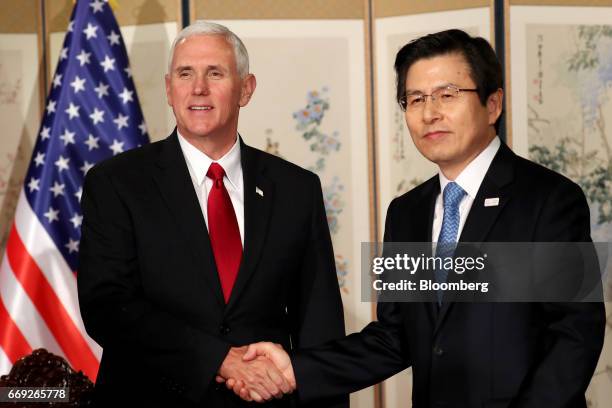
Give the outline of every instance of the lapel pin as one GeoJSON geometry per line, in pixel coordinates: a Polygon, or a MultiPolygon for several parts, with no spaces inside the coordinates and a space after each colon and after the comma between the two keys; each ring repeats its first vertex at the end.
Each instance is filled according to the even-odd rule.
{"type": "Polygon", "coordinates": [[[256,187],[256,193],[262,197],[264,196],[263,191],[258,187],[256,187]]]}
{"type": "Polygon", "coordinates": [[[486,198],[484,201],[484,205],[485,207],[489,207],[498,206],[499,204],[499,197],[494,197],[496,198],[486,198]]]}

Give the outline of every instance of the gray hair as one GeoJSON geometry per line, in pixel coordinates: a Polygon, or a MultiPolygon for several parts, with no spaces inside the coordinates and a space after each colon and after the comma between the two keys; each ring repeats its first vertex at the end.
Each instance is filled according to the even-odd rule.
{"type": "Polygon", "coordinates": [[[181,30],[174,41],[170,50],[167,74],[171,72],[174,53],[176,47],[182,40],[195,35],[219,35],[225,38],[228,43],[233,47],[238,73],[242,79],[249,73],[249,59],[247,50],[240,38],[226,27],[220,24],[215,23],[202,20],[198,20],[181,30]]]}

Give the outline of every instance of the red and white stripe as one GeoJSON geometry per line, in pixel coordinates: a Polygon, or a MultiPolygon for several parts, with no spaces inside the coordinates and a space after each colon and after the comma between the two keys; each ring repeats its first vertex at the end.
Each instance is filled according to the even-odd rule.
{"type": "Polygon", "coordinates": [[[82,370],[91,380],[95,381],[102,352],[100,346],[86,334],[79,310],[76,277],[35,214],[22,191],[18,203],[14,223],[10,232],[4,257],[0,266],[0,374],[7,374],[17,359],[28,354],[34,349],[42,347],[65,358],[75,370],[82,370]]]}

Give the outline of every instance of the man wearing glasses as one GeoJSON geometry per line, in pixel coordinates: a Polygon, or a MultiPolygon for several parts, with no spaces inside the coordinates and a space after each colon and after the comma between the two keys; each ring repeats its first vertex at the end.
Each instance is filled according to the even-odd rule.
{"type": "MultiPolygon", "coordinates": [[[[602,347],[605,325],[603,303],[451,303],[442,298],[440,302],[416,303],[378,303],[377,320],[359,332],[317,348],[300,350],[289,358],[281,348],[271,343],[252,344],[246,356],[267,355],[291,381],[296,381],[298,394],[303,402],[354,391],[379,382],[408,367],[413,369],[413,407],[586,407],[584,394],[594,371],[602,347]]],[[[590,242],[589,210],[584,194],[578,186],[562,176],[515,155],[497,136],[498,122],[502,112],[503,88],[501,65],[487,40],[471,37],[461,30],[449,30],[422,37],[404,46],[396,55],[397,101],[405,112],[405,119],[415,146],[425,157],[438,165],[439,174],[393,201],[388,208],[385,229],[385,242],[590,242]]],[[[226,383],[247,399],[260,399],[238,382],[230,380],[226,383]]]]}

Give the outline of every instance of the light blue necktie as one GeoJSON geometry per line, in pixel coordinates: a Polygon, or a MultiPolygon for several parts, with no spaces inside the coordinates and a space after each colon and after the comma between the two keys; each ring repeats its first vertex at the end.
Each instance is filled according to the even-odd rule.
{"type": "MultiPolygon", "coordinates": [[[[452,257],[454,253],[456,245],[459,226],[460,222],[459,205],[466,192],[455,182],[450,182],[445,187],[443,193],[443,218],[442,225],[438,239],[436,249],[436,256],[442,259],[444,265],[444,258],[452,257]]],[[[435,278],[438,283],[443,283],[447,281],[448,273],[444,268],[435,269],[435,278]]],[[[437,290],[438,304],[442,304],[443,291],[437,290]]]]}

